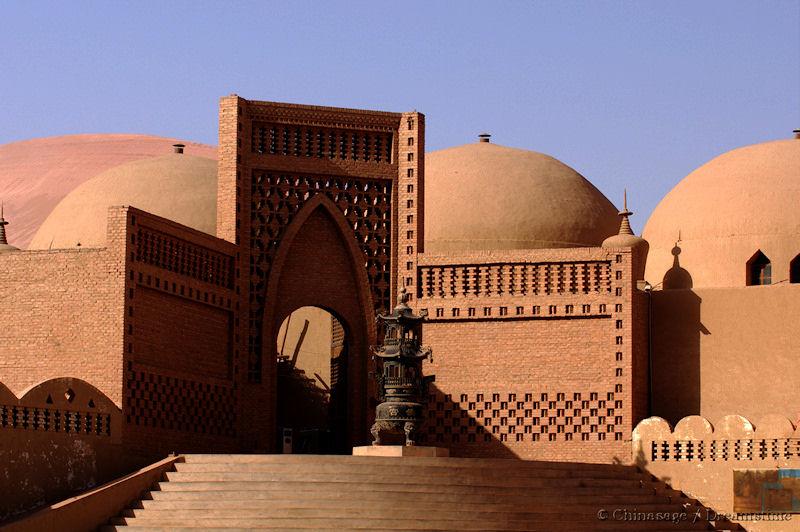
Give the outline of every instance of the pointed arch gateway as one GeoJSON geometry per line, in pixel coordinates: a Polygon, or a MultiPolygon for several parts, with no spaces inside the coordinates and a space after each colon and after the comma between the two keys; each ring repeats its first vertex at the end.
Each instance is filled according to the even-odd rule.
{"type": "Polygon", "coordinates": [[[368,348],[376,342],[376,329],[374,321],[374,309],[366,267],[366,258],[358,246],[354,232],[337,206],[323,194],[318,194],[308,200],[288,226],[279,246],[268,278],[263,327],[263,358],[265,365],[265,375],[277,407],[277,427],[279,431],[283,428],[313,430],[309,427],[293,427],[292,409],[285,402],[294,400],[291,396],[282,397],[278,392],[277,338],[283,321],[295,311],[303,307],[318,307],[328,312],[341,324],[347,339],[344,364],[344,374],[339,383],[347,399],[343,401],[345,414],[331,419],[332,447],[315,450],[319,452],[348,452],[351,446],[365,442],[368,435],[370,385],[368,381],[368,348]]]}

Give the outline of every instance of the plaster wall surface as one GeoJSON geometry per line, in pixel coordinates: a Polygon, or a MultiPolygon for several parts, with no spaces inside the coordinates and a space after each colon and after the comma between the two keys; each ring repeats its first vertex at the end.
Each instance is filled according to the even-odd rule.
{"type": "Polygon", "coordinates": [[[800,313],[800,285],[783,284],[777,285],[721,289],[667,290],[653,292],[653,376],[654,414],[673,422],[691,414],[714,418],[732,412],[751,418],[757,418],[768,413],[778,413],[794,421],[800,417],[800,390],[797,386],[800,370],[796,362],[800,347],[796,318],[800,313]]]}

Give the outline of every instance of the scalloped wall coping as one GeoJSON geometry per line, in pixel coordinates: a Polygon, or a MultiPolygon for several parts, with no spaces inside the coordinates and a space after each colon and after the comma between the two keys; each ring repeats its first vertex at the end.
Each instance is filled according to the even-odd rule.
{"type": "Polygon", "coordinates": [[[651,417],[640,421],[632,432],[632,441],[681,440],[745,439],[763,439],[800,438],[800,430],[786,417],[779,414],[768,414],[763,416],[755,423],[740,415],[725,415],[714,423],[701,416],[691,416],[685,417],[678,421],[673,429],[667,421],[659,417],[651,417]]]}

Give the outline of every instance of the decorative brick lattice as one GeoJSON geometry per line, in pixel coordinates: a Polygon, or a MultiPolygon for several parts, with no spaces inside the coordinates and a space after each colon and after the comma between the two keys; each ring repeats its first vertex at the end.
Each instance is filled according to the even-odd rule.
{"type": "Polygon", "coordinates": [[[429,395],[428,412],[423,437],[426,443],[468,443],[489,441],[494,438],[502,442],[577,441],[622,440],[622,401],[615,399],[613,391],[606,394],[590,392],[569,394],[563,393],[501,393],[462,395],[458,399],[439,393],[429,395]]]}
{"type": "Polygon", "coordinates": [[[102,436],[111,436],[111,419],[109,414],[84,412],[47,408],[20,406],[0,405],[0,429],[16,429],[102,436]]]}
{"type": "Polygon", "coordinates": [[[418,297],[433,298],[453,298],[471,296],[483,297],[500,296],[526,296],[556,293],[607,293],[611,291],[610,261],[591,261],[589,262],[554,262],[532,263],[426,266],[419,266],[418,271],[418,297]]]}
{"type": "Polygon", "coordinates": [[[782,438],[778,439],[704,440],[650,441],[650,461],[657,462],[748,461],[781,460],[795,459],[800,458],[800,438],[782,438]]]}
{"type": "Polygon", "coordinates": [[[251,148],[254,153],[300,157],[321,158],[386,163],[392,163],[393,141],[393,133],[347,129],[327,128],[271,123],[254,123],[252,129],[251,148]]]}
{"type": "Polygon", "coordinates": [[[139,369],[128,369],[127,374],[127,397],[125,414],[127,423],[141,426],[219,436],[235,437],[235,395],[232,387],[157,374],[139,369]]]}
{"type": "Polygon", "coordinates": [[[137,231],[132,238],[132,244],[134,248],[134,260],[186,276],[226,288],[233,288],[233,258],[229,256],[146,227],[139,226],[137,231]]]}
{"type": "Polygon", "coordinates": [[[250,302],[250,316],[248,377],[251,382],[259,382],[261,374],[262,328],[267,278],[281,239],[286,228],[306,201],[318,194],[324,194],[338,206],[353,231],[353,236],[364,255],[366,268],[375,309],[388,309],[390,304],[391,210],[391,182],[387,180],[315,176],[290,176],[256,171],[252,180],[251,239],[254,250],[251,257],[250,302]]]}
{"type": "Polygon", "coordinates": [[[420,310],[429,312],[429,321],[431,322],[479,319],[489,317],[499,320],[508,319],[561,319],[565,317],[582,318],[609,317],[606,304],[588,304],[580,305],[576,311],[576,305],[571,304],[563,305],[524,305],[508,306],[502,305],[498,306],[484,305],[477,307],[474,302],[467,300],[465,305],[461,306],[427,308],[423,306],[420,310]]]}

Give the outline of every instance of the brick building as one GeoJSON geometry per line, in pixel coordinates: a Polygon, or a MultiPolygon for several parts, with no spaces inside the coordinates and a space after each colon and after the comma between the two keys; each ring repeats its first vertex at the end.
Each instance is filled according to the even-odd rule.
{"type": "MultiPolygon", "coordinates": [[[[411,305],[430,314],[422,335],[435,354],[425,370],[436,375],[421,441],[449,448],[453,455],[598,462],[631,461],[637,423],[656,413],[674,422],[689,415],[722,415],[718,408],[703,409],[732,391],[697,381],[720,368],[706,367],[703,348],[725,353],[725,345],[698,344],[698,286],[660,286],[652,276],[647,241],[631,234],[626,206],[620,214],[598,190],[571,168],[544,155],[482,141],[425,155],[425,117],[417,112],[393,113],[250,101],[234,95],[221,99],[216,163],[211,148],[193,145],[168,155],[172,140],[163,139],[164,156],[95,156],[92,172],[56,191],[51,214],[25,223],[39,227],[25,250],[0,246],[0,451],[13,475],[58,479],[46,487],[34,482],[6,511],[57,497],[162,457],[169,452],[280,452],[282,428],[324,436],[306,450],[341,452],[367,442],[375,401],[368,347],[377,343],[375,312],[391,308],[401,286],[412,294],[411,305]],[[671,359],[695,371],[675,376],[671,359]]],[[[776,165],[787,175],[780,184],[796,199],[797,140],[783,141],[776,165]]],[[[771,320],[771,357],[782,358],[798,346],[785,319],[771,320]]],[[[781,258],[800,252],[795,211],[777,227],[789,236],[773,239],[781,258]]],[[[778,394],[768,410],[788,417],[797,413],[796,392],[777,382],[778,394]]],[[[758,254],[739,265],[749,284],[766,284],[765,262],[758,254]]],[[[726,297],[764,306],[766,295],[742,289],[732,276],[726,297]]],[[[725,171],[716,171],[691,197],[706,194],[701,210],[713,206],[707,189],[718,190],[725,171]]],[[[724,369],[732,380],[747,372],[753,362],[735,355],[724,369]]],[[[713,318],[730,331],[749,319],[720,309],[713,318]]],[[[745,413],[767,386],[759,381],[736,405],[745,413]]],[[[657,225],[664,235],[687,222],[673,214],[657,225]]],[[[762,170],[758,164],[739,162],[744,182],[762,170]]],[[[797,292],[793,273],[778,290],[797,292]]],[[[659,258],[664,244],[654,230],[654,251],[659,258]]],[[[748,342],[759,343],[759,330],[746,329],[748,342]]],[[[9,219],[25,218],[25,212],[8,211],[9,219]]],[[[727,262],[726,248],[713,252],[727,262]]],[[[784,296],[791,308],[800,298],[784,296]]],[[[14,222],[6,230],[14,244],[14,222]]]]}

